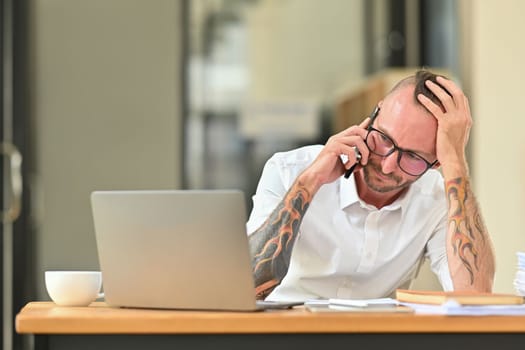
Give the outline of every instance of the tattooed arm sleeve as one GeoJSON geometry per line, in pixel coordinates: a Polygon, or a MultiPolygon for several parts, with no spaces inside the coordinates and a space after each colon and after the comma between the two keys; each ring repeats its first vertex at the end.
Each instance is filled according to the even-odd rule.
{"type": "Polygon", "coordinates": [[[490,292],[492,288],[495,267],[493,247],[487,230],[483,222],[478,204],[471,189],[467,178],[459,177],[446,182],[446,191],[449,209],[448,218],[447,249],[448,263],[455,290],[472,290],[490,292]]]}
{"type": "Polygon", "coordinates": [[[287,272],[290,261],[292,249],[298,233],[300,224],[307,209],[312,199],[312,194],[300,181],[296,181],[292,186],[283,199],[262,226],[250,236],[249,240],[252,259],[252,265],[256,288],[256,293],[258,298],[264,298],[281,282],[287,272]]]}

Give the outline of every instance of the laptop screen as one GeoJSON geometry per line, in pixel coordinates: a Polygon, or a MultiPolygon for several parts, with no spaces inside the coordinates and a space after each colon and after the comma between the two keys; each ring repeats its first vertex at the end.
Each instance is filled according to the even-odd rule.
{"type": "Polygon", "coordinates": [[[97,191],[92,193],[91,198],[97,245],[106,301],[109,305],[131,307],[224,310],[255,310],[255,293],[245,225],[246,217],[243,192],[235,190],[164,190],[160,191],[97,191]]]}

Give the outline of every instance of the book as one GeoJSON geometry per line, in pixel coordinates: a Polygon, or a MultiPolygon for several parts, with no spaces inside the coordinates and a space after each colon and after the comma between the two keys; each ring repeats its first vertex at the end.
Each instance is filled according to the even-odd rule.
{"type": "Polygon", "coordinates": [[[438,291],[422,291],[398,289],[396,292],[396,298],[399,302],[440,305],[452,300],[461,305],[519,305],[524,303],[524,300],[522,296],[512,294],[496,293],[487,293],[467,291],[454,291],[450,292],[438,291]]]}

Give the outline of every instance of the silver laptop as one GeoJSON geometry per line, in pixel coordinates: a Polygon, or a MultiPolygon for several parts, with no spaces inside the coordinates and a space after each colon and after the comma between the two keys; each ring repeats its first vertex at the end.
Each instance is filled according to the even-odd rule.
{"type": "Polygon", "coordinates": [[[96,191],[91,194],[91,199],[99,261],[102,274],[106,302],[110,305],[122,307],[217,310],[235,310],[248,311],[271,307],[281,308],[291,306],[297,303],[256,303],[255,292],[245,225],[246,216],[243,192],[235,190],[166,190],[162,191],[96,191]]]}

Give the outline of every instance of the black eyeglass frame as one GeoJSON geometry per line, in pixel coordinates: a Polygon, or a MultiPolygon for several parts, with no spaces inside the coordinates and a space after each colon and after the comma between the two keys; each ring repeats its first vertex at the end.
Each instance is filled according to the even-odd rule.
{"type": "Polygon", "coordinates": [[[365,139],[365,143],[370,151],[374,154],[383,158],[388,156],[397,151],[398,152],[397,159],[397,164],[400,169],[407,174],[413,176],[421,176],[432,167],[437,164],[438,160],[431,163],[423,157],[415,152],[408,150],[402,148],[397,145],[394,140],[383,132],[377,129],[372,126],[376,119],[380,109],[379,107],[376,107],[371,116],[370,124],[367,128],[367,134],[365,139]],[[375,131],[379,133],[393,144],[393,148],[389,150],[387,154],[384,155],[374,152],[371,148],[368,143],[368,138],[371,131],[375,131]],[[403,153],[411,154],[416,156],[421,159],[425,162],[427,167],[424,171],[419,174],[412,174],[404,169],[401,165],[401,158],[403,153]]]}

